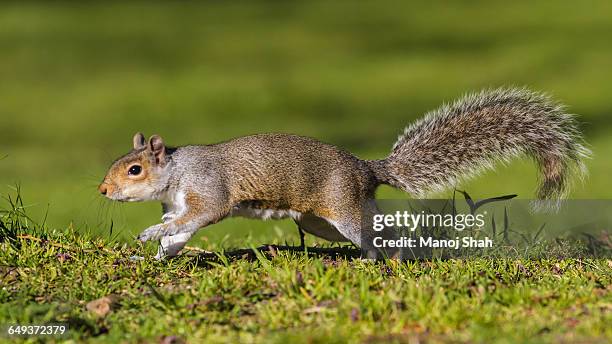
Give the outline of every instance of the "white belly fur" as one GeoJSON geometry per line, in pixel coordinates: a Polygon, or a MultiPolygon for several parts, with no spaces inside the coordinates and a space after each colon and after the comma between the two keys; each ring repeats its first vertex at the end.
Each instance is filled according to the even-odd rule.
{"type": "Polygon", "coordinates": [[[250,207],[246,204],[237,204],[232,210],[230,216],[235,217],[241,217],[266,220],[269,219],[277,219],[292,218],[297,222],[303,231],[313,235],[330,241],[343,242],[349,241],[331,224],[326,220],[311,214],[305,214],[292,210],[266,209],[254,208],[250,207]]]}
{"type": "Polygon", "coordinates": [[[231,212],[230,216],[235,217],[241,217],[266,220],[269,219],[278,219],[291,218],[295,220],[301,218],[302,214],[299,212],[292,210],[266,209],[254,208],[241,204],[234,207],[231,212]]]}

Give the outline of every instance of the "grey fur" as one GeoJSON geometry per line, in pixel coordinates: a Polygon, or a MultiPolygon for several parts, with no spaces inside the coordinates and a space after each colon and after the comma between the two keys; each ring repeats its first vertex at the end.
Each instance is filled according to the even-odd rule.
{"type": "Polygon", "coordinates": [[[573,116],[566,113],[564,108],[546,96],[523,89],[497,89],[469,95],[452,104],[431,112],[405,130],[386,159],[364,161],[341,149],[310,138],[285,134],[263,134],[243,137],[214,145],[186,146],[173,149],[165,147],[160,137],[153,136],[145,148],[140,133],[133,138],[135,150],[114,162],[99,190],[109,198],[117,200],[160,200],[164,206],[163,223],[149,227],[138,238],[143,241],[164,238],[173,245],[172,252],[178,252],[194,231],[230,216],[292,217],[304,231],[332,240],[347,239],[369,251],[374,231],[363,227],[378,210],[374,198],[376,187],[381,184],[388,184],[417,195],[454,185],[458,180],[523,154],[531,155],[540,167],[542,177],[537,196],[542,199],[555,199],[567,194],[571,172],[586,173],[582,159],[591,154],[585,147],[573,116]],[[126,170],[135,163],[141,163],[146,177],[126,176],[126,170]],[[167,239],[180,234],[181,240],[167,239]]]}

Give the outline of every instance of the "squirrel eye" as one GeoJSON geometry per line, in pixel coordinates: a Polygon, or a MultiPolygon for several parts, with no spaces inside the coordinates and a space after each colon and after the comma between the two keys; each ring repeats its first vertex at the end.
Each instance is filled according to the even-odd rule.
{"type": "Polygon", "coordinates": [[[142,167],[139,165],[134,165],[130,167],[128,171],[128,175],[132,175],[135,176],[140,174],[142,170],[142,167]]]}

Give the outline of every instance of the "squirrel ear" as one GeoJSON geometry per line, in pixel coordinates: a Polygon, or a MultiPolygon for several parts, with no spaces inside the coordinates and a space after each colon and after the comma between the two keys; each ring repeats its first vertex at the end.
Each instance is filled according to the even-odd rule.
{"type": "Polygon", "coordinates": [[[149,149],[152,153],[155,159],[156,163],[163,167],[165,164],[165,146],[163,141],[161,137],[157,135],[153,135],[149,140],[149,149]]]}
{"type": "Polygon", "coordinates": [[[134,135],[133,140],[133,148],[136,150],[138,150],[146,147],[146,142],[145,138],[143,134],[139,132],[138,132],[134,135]]]}

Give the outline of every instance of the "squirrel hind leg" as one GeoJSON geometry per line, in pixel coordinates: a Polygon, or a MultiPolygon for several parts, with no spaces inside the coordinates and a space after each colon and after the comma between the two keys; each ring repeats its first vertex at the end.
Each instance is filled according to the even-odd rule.
{"type": "Polygon", "coordinates": [[[338,214],[348,214],[335,219],[328,219],[329,222],[341,233],[352,242],[361,248],[363,257],[369,259],[376,259],[398,257],[399,251],[395,248],[377,248],[375,244],[379,238],[386,240],[397,240],[398,234],[394,229],[390,229],[379,232],[373,230],[373,216],[381,213],[376,204],[375,199],[367,199],[364,204],[360,207],[360,214],[355,214],[339,211],[338,214]]]}
{"type": "Polygon", "coordinates": [[[329,221],[322,217],[317,216],[311,213],[305,213],[299,218],[294,220],[299,228],[305,232],[315,236],[329,241],[336,242],[344,242],[349,241],[342,233],[338,231],[334,225],[329,221]]]}
{"type": "Polygon", "coordinates": [[[374,232],[371,228],[371,226],[362,225],[362,223],[353,219],[346,219],[338,221],[332,221],[332,223],[338,230],[341,233],[349,239],[353,243],[361,248],[362,258],[369,259],[379,259],[396,256],[396,250],[390,251],[387,249],[383,250],[379,249],[372,244],[375,242],[374,238],[378,236],[388,239],[395,239],[391,237],[394,233],[390,231],[387,233],[382,233],[374,232]]]}

